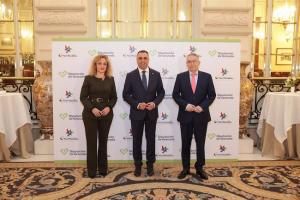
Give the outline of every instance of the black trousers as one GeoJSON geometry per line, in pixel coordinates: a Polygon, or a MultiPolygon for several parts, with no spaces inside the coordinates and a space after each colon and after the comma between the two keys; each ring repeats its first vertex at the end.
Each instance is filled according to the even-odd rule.
{"type": "Polygon", "coordinates": [[[96,174],[97,167],[99,171],[100,172],[107,172],[108,165],[107,162],[107,146],[108,136],[112,120],[112,117],[107,119],[100,119],[96,120],[88,118],[83,118],[83,120],[85,128],[87,147],[87,165],[88,173],[92,175],[96,174]],[[97,141],[98,143],[98,150],[97,149],[97,141]]]}
{"type": "Polygon", "coordinates": [[[155,161],[156,160],[155,155],[155,138],[156,126],[157,120],[149,120],[145,119],[147,120],[131,120],[131,124],[133,139],[133,154],[134,162],[135,166],[142,166],[142,144],[143,132],[145,126],[146,146],[146,153],[147,165],[152,165],[155,161]]]}
{"type": "Polygon", "coordinates": [[[191,144],[193,135],[194,133],[195,140],[196,142],[197,160],[195,164],[195,169],[197,170],[201,170],[205,164],[205,143],[207,128],[208,122],[204,122],[197,120],[193,119],[191,122],[187,123],[180,123],[181,132],[182,148],[181,155],[182,159],[182,163],[183,169],[189,169],[190,167],[190,154],[191,144]]]}

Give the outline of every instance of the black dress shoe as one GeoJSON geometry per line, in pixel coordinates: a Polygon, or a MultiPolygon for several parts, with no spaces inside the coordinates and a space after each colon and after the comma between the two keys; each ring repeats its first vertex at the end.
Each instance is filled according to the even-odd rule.
{"type": "Polygon", "coordinates": [[[96,177],[96,173],[94,173],[88,172],[88,177],[93,179],[94,178],[96,177]]]}
{"type": "Polygon", "coordinates": [[[196,173],[196,175],[200,177],[202,179],[207,180],[208,178],[208,176],[204,170],[197,170],[196,173]]]}
{"type": "Polygon", "coordinates": [[[141,176],[141,167],[135,167],[134,176],[137,177],[141,176]]]}
{"type": "Polygon", "coordinates": [[[189,170],[185,169],[181,171],[177,177],[179,179],[183,179],[189,174],[190,174],[189,170]]]}
{"type": "Polygon", "coordinates": [[[149,176],[153,176],[154,174],[154,172],[153,165],[151,166],[147,166],[147,175],[149,176]]]}
{"type": "Polygon", "coordinates": [[[99,170],[99,175],[103,177],[104,177],[109,173],[106,171],[102,171],[100,172],[99,170]]]}

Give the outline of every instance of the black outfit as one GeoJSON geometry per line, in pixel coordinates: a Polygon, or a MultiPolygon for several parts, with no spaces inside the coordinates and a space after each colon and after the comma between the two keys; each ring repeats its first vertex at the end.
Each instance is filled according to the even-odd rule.
{"type": "Polygon", "coordinates": [[[142,144],[143,130],[145,125],[145,130],[147,146],[146,152],[147,166],[152,166],[156,159],[155,156],[155,136],[156,126],[158,115],[158,107],[159,103],[163,100],[165,93],[163,86],[162,80],[159,72],[149,68],[149,79],[147,87],[141,77],[138,69],[136,69],[127,74],[124,86],[123,93],[123,97],[126,102],[130,105],[130,116],[133,139],[133,154],[134,162],[135,166],[140,168],[142,165],[142,144]],[[146,109],[144,110],[140,110],[137,108],[139,103],[143,102],[147,103],[151,102],[155,103],[155,108],[150,111],[146,109]]]}
{"type": "Polygon", "coordinates": [[[107,174],[107,144],[109,131],[113,117],[113,108],[116,103],[117,99],[116,89],[114,79],[113,77],[107,77],[103,80],[94,76],[86,76],[82,86],[80,95],[80,99],[84,107],[82,115],[83,121],[84,122],[87,145],[87,164],[88,174],[92,177],[96,175],[97,163],[100,174],[107,174]],[[92,108],[97,108],[102,111],[105,107],[110,107],[110,112],[106,116],[96,117],[92,112],[92,108]],[[98,137],[98,157],[97,154],[97,135],[98,137]]]}
{"type": "Polygon", "coordinates": [[[193,93],[190,80],[190,76],[189,71],[187,71],[177,75],[174,87],[172,96],[175,101],[179,106],[178,116],[177,120],[180,122],[182,145],[182,151],[181,153],[183,169],[184,171],[189,172],[190,166],[190,152],[192,137],[194,133],[196,143],[197,155],[197,160],[195,164],[196,171],[202,172],[205,161],[205,151],[204,149],[208,122],[211,121],[209,107],[213,102],[216,96],[215,90],[211,75],[204,72],[198,71],[198,77],[197,82],[196,89],[195,93],[193,93]],[[201,113],[191,112],[186,111],[187,104],[192,104],[196,106],[201,106],[203,110],[201,113]]]}

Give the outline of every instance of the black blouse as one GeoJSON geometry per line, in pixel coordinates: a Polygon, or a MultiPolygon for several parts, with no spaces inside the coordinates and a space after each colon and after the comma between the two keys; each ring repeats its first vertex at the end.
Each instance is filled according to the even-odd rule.
{"type": "Polygon", "coordinates": [[[116,90],[114,79],[113,77],[107,77],[103,80],[94,76],[89,76],[89,75],[85,77],[81,90],[80,96],[80,100],[84,106],[83,115],[86,114],[95,117],[92,112],[91,112],[93,108],[103,109],[105,107],[110,107],[110,112],[107,116],[107,117],[113,114],[112,109],[116,103],[117,99],[117,95],[116,90]]]}

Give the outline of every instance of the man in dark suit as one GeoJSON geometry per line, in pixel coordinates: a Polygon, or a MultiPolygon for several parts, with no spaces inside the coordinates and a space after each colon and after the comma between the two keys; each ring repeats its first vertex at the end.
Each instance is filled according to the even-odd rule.
{"type": "Polygon", "coordinates": [[[199,71],[200,60],[198,55],[194,53],[190,53],[187,57],[186,63],[187,65],[188,71],[181,73],[177,75],[172,95],[174,100],[179,106],[178,118],[177,119],[180,123],[182,146],[181,156],[183,169],[178,176],[178,179],[184,179],[190,172],[190,150],[193,133],[195,138],[197,151],[197,160],[195,164],[196,174],[202,179],[208,179],[208,175],[204,172],[203,167],[205,164],[205,153],[204,149],[208,122],[211,120],[209,109],[209,107],[213,102],[216,96],[213,81],[211,75],[205,72],[199,71]]]}
{"type": "Polygon", "coordinates": [[[141,175],[142,158],[142,144],[143,130],[145,126],[146,142],[147,142],[146,149],[147,168],[147,172],[148,176],[152,176],[154,173],[153,164],[156,160],[155,155],[155,136],[156,126],[158,115],[158,108],[159,103],[163,100],[165,93],[160,73],[148,67],[149,61],[149,56],[148,51],[142,50],[137,53],[137,62],[138,68],[132,71],[127,74],[124,86],[123,93],[123,97],[126,102],[130,105],[130,114],[131,126],[133,138],[133,155],[135,167],[134,175],[138,177],[141,175]]]}

